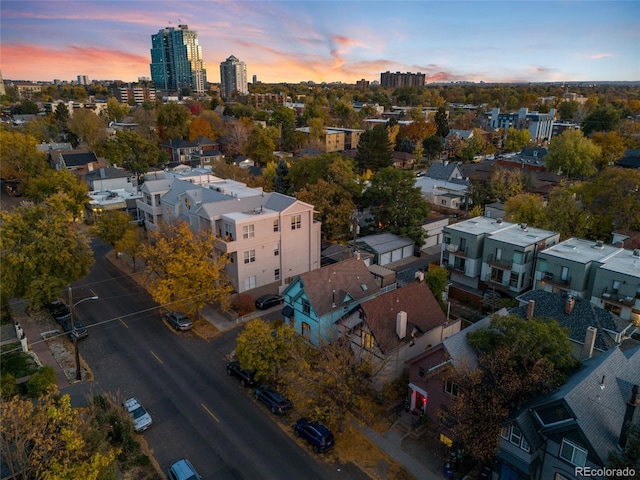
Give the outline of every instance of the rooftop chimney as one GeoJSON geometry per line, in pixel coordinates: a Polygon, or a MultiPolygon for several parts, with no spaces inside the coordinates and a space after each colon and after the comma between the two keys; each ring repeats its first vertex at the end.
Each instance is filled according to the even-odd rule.
{"type": "Polygon", "coordinates": [[[565,314],[571,314],[573,309],[575,305],[575,299],[574,297],[570,295],[567,299],[565,304],[565,308],[564,310],[565,314]]]}
{"type": "Polygon", "coordinates": [[[581,360],[587,359],[592,357],[593,355],[594,348],[597,331],[596,327],[590,326],[586,329],[585,338],[583,345],[580,355],[581,360]]]}
{"type": "Polygon", "coordinates": [[[399,339],[403,339],[406,337],[407,323],[407,314],[404,310],[397,313],[396,324],[396,332],[399,339]]]}
{"type": "Polygon", "coordinates": [[[628,440],[629,432],[631,425],[635,423],[638,413],[640,402],[638,398],[639,389],[638,385],[634,385],[632,389],[632,394],[630,399],[627,403],[618,445],[623,449],[625,448],[628,440]]]}
{"type": "Polygon", "coordinates": [[[527,308],[526,317],[529,320],[533,318],[535,309],[535,300],[529,300],[527,308]]]}

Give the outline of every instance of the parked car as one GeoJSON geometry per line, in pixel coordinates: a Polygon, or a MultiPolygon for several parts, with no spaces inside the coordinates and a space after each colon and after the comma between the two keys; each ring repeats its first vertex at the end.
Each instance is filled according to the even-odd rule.
{"type": "Polygon", "coordinates": [[[189,320],[187,316],[181,313],[177,312],[171,312],[164,315],[170,325],[176,330],[185,331],[190,330],[193,326],[191,321],[189,320]]]}
{"type": "Polygon", "coordinates": [[[123,402],[123,405],[133,420],[135,431],[139,433],[149,428],[152,424],[152,420],[149,413],[135,397],[132,397],[123,402]]]}
{"type": "Polygon", "coordinates": [[[202,477],[199,475],[189,460],[183,458],[174,463],[167,471],[167,476],[169,480],[201,480],[202,477]]]}
{"type": "Polygon", "coordinates": [[[268,406],[273,414],[284,414],[293,408],[293,406],[291,401],[278,392],[270,386],[258,386],[255,391],[254,396],[257,400],[261,401],[268,406]]]}
{"type": "Polygon", "coordinates": [[[284,299],[282,296],[274,294],[267,294],[260,297],[255,301],[255,305],[257,309],[264,310],[268,309],[277,305],[284,303],[284,299]]]}
{"type": "Polygon", "coordinates": [[[70,317],[68,320],[61,322],[64,332],[67,333],[69,339],[73,342],[74,337],[78,340],[88,337],[88,330],[80,320],[75,319],[75,328],[74,330],[70,317]]]}
{"type": "Polygon", "coordinates": [[[60,300],[55,300],[55,301],[45,304],[45,308],[49,311],[54,319],[59,323],[66,321],[70,321],[71,317],[71,312],[68,306],[60,300]]]}
{"type": "Polygon", "coordinates": [[[226,370],[228,375],[237,377],[243,387],[251,386],[255,385],[255,380],[253,371],[245,369],[243,369],[238,361],[234,361],[227,364],[226,370]]]}
{"type": "Polygon", "coordinates": [[[316,421],[312,421],[306,418],[301,418],[296,423],[294,430],[295,437],[300,437],[308,441],[312,445],[314,452],[319,453],[323,452],[333,447],[335,442],[333,433],[324,425],[316,421]]]}

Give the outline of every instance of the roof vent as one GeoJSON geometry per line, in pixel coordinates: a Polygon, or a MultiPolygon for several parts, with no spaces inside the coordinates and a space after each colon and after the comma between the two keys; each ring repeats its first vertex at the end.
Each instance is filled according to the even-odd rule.
{"type": "Polygon", "coordinates": [[[640,249],[634,249],[633,252],[633,256],[640,257],[640,249]]]}
{"type": "Polygon", "coordinates": [[[604,245],[604,242],[601,240],[597,240],[595,245],[594,248],[603,249],[604,245]]]}
{"type": "Polygon", "coordinates": [[[526,231],[528,227],[527,223],[521,223],[520,226],[521,229],[525,231],[526,231]]]}
{"type": "Polygon", "coordinates": [[[498,218],[496,221],[497,224],[502,224],[502,218],[498,218]]]}

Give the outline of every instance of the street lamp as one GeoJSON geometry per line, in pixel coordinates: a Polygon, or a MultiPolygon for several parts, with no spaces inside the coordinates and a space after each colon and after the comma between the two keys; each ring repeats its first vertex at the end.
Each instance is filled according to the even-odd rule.
{"type": "Polygon", "coordinates": [[[81,369],[79,352],[78,345],[78,339],[76,333],[75,311],[75,307],[79,304],[85,301],[92,300],[97,300],[98,296],[96,295],[82,299],[74,304],[72,298],[72,289],[70,285],[68,288],[68,295],[70,308],[72,328],[72,333],[74,348],[76,371],[76,381],[82,381],[82,374],[81,369]]]}

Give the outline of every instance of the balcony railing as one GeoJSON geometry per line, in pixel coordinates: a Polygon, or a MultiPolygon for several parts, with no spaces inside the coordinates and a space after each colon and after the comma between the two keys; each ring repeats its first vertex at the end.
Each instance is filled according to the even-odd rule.
{"type": "Polygon", "coordinates": [[[621,294],[617,291],[608,288],[604,288],[602,292],[602,299],[608,302],[614,302],[626,306],[634,306],[636,302],[636,297],[632,296],[621,294]]]}
{"type": "Polygon", "coordinates": [[[509,288],[509,277],[508,275],[504,276],[502,280],[498,280],[496,277],[492,277],[491,274],[488,274],[484,276],[483,280],[485,283],[493,285],[499,287],[509,288]]]}
{"type": "Polygon", "coordinates": [[[549,283],[555,285],[567,287],[571,284],[571,277],[563,278],[555,276],[552,272],[544,272],[542,276],[542,282],[549,283]]]}
{"type": "Polygon", "coordinates": [[[513,261],[511,260],[500,259],[496,258],[494,254],[489,254],[487,258],[487,263],[492,266],[505,270],[510,270],[513,264],[513,261]]]}
{"type": "Polygon", "coordinates": [[[463,248],[457,247],[459,246],[455,246],[456,248],[449,253],[453,253],[453,255],[454,255],[462,257],[467,257],[468,252],[468,248],[467,247],[463,248]]]}

